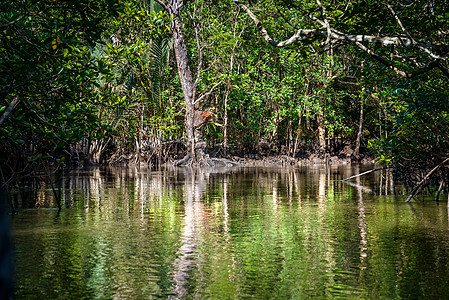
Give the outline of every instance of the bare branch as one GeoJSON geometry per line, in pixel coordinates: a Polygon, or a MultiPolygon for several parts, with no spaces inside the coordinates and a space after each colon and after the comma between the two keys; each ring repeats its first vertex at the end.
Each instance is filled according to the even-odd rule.
{"type": "Polygon", "coordinates": [[[401,21],[396,13],[388,2],[386,4],[388,8],[396,20],[396,21],[403,32],[416,43],[408,32],[403,25],[401,21]]]}
{"type": "Polygon", "coordinates": [[[0,24],[0,29],[2,29],[14,24],[22,19],[28,15],[26,14],[23,15],[19,17],[15,20],[5,24],[0,24]]]}
{"type": "Polygon", "coordinates": [[[378,61],[386,66],[393,71],[398,75],[405,78],[412,78],[425,73],[431,70],[432,69],[439,67],[439,63],[438,60],[435,60],[430,62],[424,67],[422,67],[418,69],[413,72],[408,73],[399,69],[393,65],[388,61],[375,53],[375,52],[359,42],[355,42],[354,44],[362,50],[364,51],[378,61]]]}
{"type": "Polygon", "coordinates": [[[373,169],[362,173],[351,176],[340,181],[346,182],[345,181],[358,177],[371,173],[376,171],[388,169],[393,167],[386,167],[382,167],[373,169]]]}
{"type": "Polygon", "coordinates": [[[447,58],[447,54],[446,52],[446,57],[438,55],[437,55],[433,53],[427,48],[423,47],[422,45],[418,44],[417,47],[418,48],[423,51],[425,52],[431,57],[438,60],[446,60],[447,58]]]}
{"type": "Polygon", "coordinates": [[[324,6],[322,4],[320,0],[316,0],[317,4],[321,7],[322,11],[322,14],[324,19],[324,23],[327,30],[327,36],[325,44],[329,44],[330,43],[331,33],[331,28],[327,19],[326,10],[324,6]]]}
{"type": "Polygon", "coordinates": [[[196,42],[198,50],[198,59],[197,72],[196,77],[193,84],[193,88],[194,92],[193,99],[194,99],[196,95],[195,95],[198,82],[199,82],[202,65],[203,51],[202,52],[203,49],[200,44],[200,39],[198,29],[199,24],[195,21],[196,11],[196,5],[194,5],[194,11],[192,16],[189,12],[191,19],[192,19],[194,24],[193,23],[194,29],[196,42]]]}
{"type": "Polygon", "coordinates": [[[5,111],[0,118],[0,127],[6,120],[10,114],[12,112],[19,102],[19,98],[20,97],[16,96],[6,109],[5,111]]]}
{"type": "Polygon", "coordinates": [[[265,40],[269,43],[274,46],[278,46],[278,42],[274,41],[269,35],[266,29],[265,29],[260,21],[252,12],[249,8],[239,1],[237,0],[233,0],[233,2],[246,12],[250,17],[253,21],[258,29],[259,29],[265,40]]]}
{"type": "Polygon", "coordinates": [[[416,44],[419,49],[425,52],[431,57],[435,59],[443,60],[445,59],[443,56],[437,55],[431,52],[428,48],[424,47],[415,41],[413,38],[403,25],[400,19],[389,3],[387,2],[386,4],[388,8],[396,20],[396,21],[403,32],[405,34],[416,44]]]}
{"type": "MultiPolygon", "coordinates": [[[[387,46],[389,45],[405,47],[421,47],[425,49],[431,49],[448,54],[449,52],[449,45],[438,45],[427,42],[428,43],[414,41],[412,38],[402,37],[390,37],[386,36],[382,37],[376,36],[359,34],[361,35],[347,34],[339,31],[333,28],[331,28],[330,38],[328,31],[323,31],[320,29],[300,29],[288,39],[280,42],[278,42],[271,38],[267,31],[263,26],[260,20],[253,14],[249,8],[237,0],[232,0],[248,14],[261,32],[266,41],[272,45],[278,47],[283,47],[300,41],[314,39],[330,39],[338,41],[362,42],[378,44],[382,46],[387,46]]],[[[323,28],[327,28],[326,23],[310,15],[308,17],[320,24],[323,28]]],[[[447,57],[441,57],[441,59],[447,59],[447,57]]]]}
{"type": "Polygon", "coordinates": [[[204,72],[202,73],[207,72],[212,69],[217,62],[217,60],[215,60],[211,62],[208,67],[202,70],[204,72]]]}
{"type": "MultiPolygon", "coordinates": [[[[387,4],[397,21],[402,30],[406,33],[408,37],[392,37],[386,36],[382,37],[362,34],[358,35],[344,33],[332,28],[327,20],[326,11],[320,0],[316,0],[322,11],[323,16],[325,20],[324,22],[300,9],[304,13],[312,20],[318,23],[323,28],[315,29],[300,29],[288,39],[280,42],[274,40],[263,26],[261,22],[252,12],[249,8],[237,0],[233,0],[234,3],[248,14],[259,30],[266,41],[277,48],[283,47],[306,40],[326,40],[326,44],[331,41],[340,41],[353,43],[359,48],[386,66],[400,76],[410,78],[424,73],[436,67],[443,69],[437,61],[447,61],[449,53],[449,45],[445,44],[434,44],[430,42],[419,42],[414,40],[408,33],[397,15],[391,7],[387,4]],[[433,60],[426,65],[413,72],[405,72],[392,65],[392,63],[378,55],[362,43],[375,44],[382,46],[387,46],[406,47],[420,49],[430,56],[433,60]],[[326,31],[321,30],[326,27],[326,31]],[[435,52],[440,53],[438,56],[435,52]]],[[[447,75],[447,70],[442,72],[447,75]]]]}
{"type": "Polygon", "coordinates": [[[219,82],[212,87],[208,92],[200,96],[194,103],[194,105],[198,104],[202,99],[210,95],[216,87],[223,83],[223,81],[221,81],[219,82]]]}

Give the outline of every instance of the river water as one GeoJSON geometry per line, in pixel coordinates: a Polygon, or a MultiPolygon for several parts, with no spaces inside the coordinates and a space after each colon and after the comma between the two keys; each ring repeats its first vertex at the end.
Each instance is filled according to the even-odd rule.
{"type": "Polygon", "coordinates": [[[366,170],[358,166],[316,167],[295,169],[251,168],[220,170],[167,169],[156,171],[132,168],[102,168],[75,170],[63,176],[61,194],[64,208],[58,212],[52,188],[44,183],[37,194],[37,202],[32,205],[17,197],[13,200],[22,209],[12,220],[16,260],[15,299],[261,299],[313,299],[336,298],[439,299],[449,297],[449,227],[446,201],[440,203],[420,198],[409,205],[403,203],[407,196],[392,196],[392,176],[377,172],[343,183],[342,179],[366,170]]]}

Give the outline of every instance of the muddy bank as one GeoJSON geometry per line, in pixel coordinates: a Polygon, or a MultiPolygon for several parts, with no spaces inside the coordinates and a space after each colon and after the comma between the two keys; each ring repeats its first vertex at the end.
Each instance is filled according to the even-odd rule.
{"type": "MultiPolygon", "coordinates": [[[[228,166],[226,167],[237,166],[265,166],[269,167],[278,166],[302,166],[325,165],[347,165],[355,163],[366,164],[371,164],[376,163],[377,158],[368,151],[364,151],[359,156],[354,156],[351,152],[345,151],[326,153],[322,153],[311,151],[297,153],[295,157],[283,154],[261,153],[230,153],[227,155],[213,151],[209,151],[205,156],[204,161],[198,163],[199,165],[215,167],[228,166]]],[[[148,167],[155,167],[163,165],[170,166],[192,166],[192,160],[182,151],[177,153],[164,153],[163,157],[159,157],[155,160],[155,156],[150,155],[129,153],[125,155],[113,156],[103,161],[102,165],[136,165],[148,167]]]]}
{"type": "MultiPolygon", "coordinates": [[[[359,164],[374,164],[378,161],[376,157],[368,153],[363,154],[358,157],[335,154],[314,154],[304,155],[297,157],[293,157],[286,155],[264,155],[258,154],[232,155],[214,157],[210,155],[206,155],[205,161],[199,162],[199,166],[216,167],[231,167],[235,166],[260,167],[277,167],[282,166],[287,167],[323,165],[329,166],[348,165],[356,163],[359,164]]],[[[189,157],[187,155],[185,158],[178,160],[172,160],[168,161],[163,165],[170,166],[188,166],[192,165],[191,160],[185,159],[189,157]]]]}
{"type": "Polygon", "coordinates": [[[320,156],[316,155],[312,155],[308,157],[295,158],[284,155],[272,156],[267,157],[254,155],[254,156],[241,157],[235,156],[230,157],[229,159],[238,163],[244,166],[265,166],[269,167],[280,166],[302,166],[325,165],[348,165],[354,163],[368,164],[372,164],[376,163],[377,158],[369,156],[363,157],[358,159],[354,158],[339,157],[335,155],[320,156]]]}
{"type": "MultiPolygon", "coordinates": [[[[241,166],[302,166],[325,165],[348,165],[353,163],[370,164],[376,163],[377,159],[369,150],[364,147],[360,148],[360,152],[356,155],[350,145],[343,144],[338,147],[330,147],[327,152],[320,151],[318,146],[313,144],[304,146],[297,150],[295,155],[286,155],[288,151],[278,151],[276,147],[271,147],[252,149],[229,149],[226,151],[221,147],[209,147],[205,149],[203,159],[199,162],[194,163],[186,148],[183,144],[179,143],[174,147],[169,147],[156,152],[150,151],[138,153],[111,150],[105,152],[99,164],[104,165],[124,165],[152,167],[157,167],[165,165],[170,166],[190,166],[194,164],[201,166],[221,167],[241,166]]],[[[90,165],[89,160],[79,161],[80,160],[71,162],[75,165],[90,165]]]]}
{"type": "MultiPolygon", "coordinates": [[[[236,152],[223,155],[222,152],[209,149],[206,158],[207,162],[205,164],[209,166],[215,166],[219,167],[223,165],[228,166],[254,166],[261,167],[265,166],[269,167],[284,166],[302,166],[325,165],[331,166],[334,165],[349,165],[354,163],[363,164],[373,164],[377,162],[377,158],[368,149],[363,148],[358,155],[355,155],[351,147],[346,145],[346,146],[323,153],[315,148],[305,148],[297,152],[295,156],[286,155],[282,153],[270,153],[270,151],[259,151],[254,153],[236,152]]],[[[171,159],[164,164],[179,166],[181,160],[171,159]]],[[[186,165],[189,165],[188,160],[186,165]]]]}
{"type": "Polygon", "coordinates": [[[289,157],[280,156],[276,157],[266,157],[259,159],[244,158],[240,158],[234,159],[245,166],[302,166],[325,165],[348,165],[352,163],[356,163],[369,164],[375,163],[375,159],[366,159],[360,160],[342,159],[337,157],[317,158],[319,157],[304,158],[298,159],[289,157]]]}

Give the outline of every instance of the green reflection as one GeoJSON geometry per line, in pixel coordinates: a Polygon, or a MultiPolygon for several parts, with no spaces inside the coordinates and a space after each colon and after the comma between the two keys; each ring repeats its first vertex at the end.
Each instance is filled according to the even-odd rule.
{"type": "Polygon", "coordinates": [[[59,212],[53,209],[52,193],[44,188],[39,193],[38,208],[22,210],[13,220],[17,272],[15,299],[140,299],[163,298],[198,299],[309,299],[340,298],[435,299],[444,298],[448,287],[448,256],[449,242],[447,205],[428,202],[405,205],[402,199],[384,195],[392,187],[385,178],[372,177],[358,178],[351,186],[339,180],[361,171],[349,167],[332,169],[242,169],[218,171],[184,169],[157,171],[122,168],[94,169],[74,172],[67,176],[63,193],[65,208],[59,212]]]}

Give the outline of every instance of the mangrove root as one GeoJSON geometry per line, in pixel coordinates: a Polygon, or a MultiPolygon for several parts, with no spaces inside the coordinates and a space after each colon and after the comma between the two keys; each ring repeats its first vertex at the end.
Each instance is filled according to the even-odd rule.
{"type": "Polygon", "coordinates": [[[449,161],[449,158],[446,158],[445,160],[436,166],[424,176],[424,177],[417,185],[412,191],[408,197],[406,201],[407,204],[411,199],[411,198],[415,196],[415,195],[419,190],[422,186],[432,174],[446,163],[449,161]]]}

